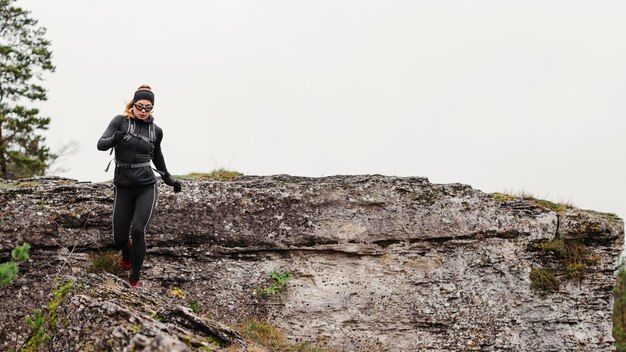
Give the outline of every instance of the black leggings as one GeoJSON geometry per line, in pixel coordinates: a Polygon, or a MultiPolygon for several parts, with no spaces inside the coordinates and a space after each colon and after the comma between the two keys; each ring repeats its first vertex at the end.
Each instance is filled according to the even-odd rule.
{"type": "Polygon", "coordinates": [[[135,188],[119,187],[114,187],[113,226],[113,236],[117,248],[122,250],[123,259],[127,261],[130,259],[132,266],[130,280],[133,284],[139,280],[140,272],[146,252],[145,232],[156,204],[157,196],[157,191],[156,184],[152,184],[135,188]],[[132,241],[132,248],[129,242],[129,230],[132,241]]]}

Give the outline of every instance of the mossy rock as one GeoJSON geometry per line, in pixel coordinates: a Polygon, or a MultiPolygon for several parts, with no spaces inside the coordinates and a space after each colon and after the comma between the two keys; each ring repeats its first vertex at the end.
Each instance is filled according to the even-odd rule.
{"type": "Polygon", "coordinates": [[[202,173],[196,172],[185,175],[177,175],[173,177],[180,179],[205,180],[228,181],[235,180],[238,176],[242,176],[243,174],[239,172],[235,171],[227,170],[222,168],[206,173],[202,173]]]}

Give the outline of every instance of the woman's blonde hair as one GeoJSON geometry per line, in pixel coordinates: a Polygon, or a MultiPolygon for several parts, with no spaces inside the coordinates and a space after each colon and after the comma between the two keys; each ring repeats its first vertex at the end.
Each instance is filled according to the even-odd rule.
{"type": "MultiPolygon", "coordinates": [[[[125,107],[124,112],[127,118],[136,118],[132,110],[135,102],[131,99],[131,101],[127,102],[125,107]]],[[[147,90],[151,91],[151,87],[148,85],[141,85],[141,86],[136,89],[139,90],[147,90]]],[[[152,113],[149,114],[152,115],[152,113]]]]}

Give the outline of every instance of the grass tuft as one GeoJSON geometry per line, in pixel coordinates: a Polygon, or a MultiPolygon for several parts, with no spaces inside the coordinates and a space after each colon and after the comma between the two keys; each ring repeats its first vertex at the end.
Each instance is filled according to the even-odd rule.
{"type": "Polygon", "coordinates": [[[97,252],[90,254],[91,260],[91,264],[87,271],[95,273],[106,272],[116,275],[123,273],[123,270],[119,264],[120,256],[119,251],[111,250],[107,250],[109,251],[97,252]]]}
{"type": "Polygon", "coordinates": [[[517,198],[514,196],[498,192],[494,192],[496,193],[491,193],[491,195],[496,201],[501,202],[505,202],[514,200],[517,198]]]}
{"type": "Polygon", "coordinates": [[[559,282],[553,272],[547,269],[537,268],[532,267],[529,276],[531,283],[530,285],[532,290],[544,293],[553,292],[558,291],[559,287],[559,282]]]}
{"type": "MultiPolygon", "coordinates": [[[[237,327],[238,332],[247,340],[251,342],[249,351],[266,351],[289,352],[330,352],[333,350],[327,349],[319,348],[308,342],[292,343],[288,342],[284,334],[279,328],[267,321],[250,321],[241,326],[237,327]]],[[[234,349],[228,349],[227,351],[234,351],[234,349]]]]}
{"type": "Polygon", "coordinates": [[[528,192],[522,191],[516,192],[499,192],[491,193],[491,195],[496,201],[501,202],[514,201],[512,200],[520,199],[528,201],[534,204],[539,207],[549,210],[557,212],[562,212],[568,209],[572,209],[577,208],[570,202],[554,202],[536,197],[528,192]]]}
{"type": "Polygon", "coordinates": [[[242,173],[235,171],[227,170],[223,168],[219,168],[207,173],[196,172],[185,175],[178,175],[174,177],[181,179],[185,179],[204,180],[206,179],[221,181],[230,181],[235,179],[239,176],[243,175],[242,173]]]}

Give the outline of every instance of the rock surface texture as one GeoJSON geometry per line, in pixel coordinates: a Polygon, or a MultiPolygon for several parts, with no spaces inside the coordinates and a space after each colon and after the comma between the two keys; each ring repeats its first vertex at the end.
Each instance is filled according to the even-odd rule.
{"type": "Polygon", "coordinates": [[[58,334],[76,334],[58,327],[48,344],[50,350],[63,351],[87,345],[100,346],[108,340],[114,350],[159,343],[195,350],[203,336],[220,332],[238,345],[237,334],[212,329],[208,319],[202,318],[193,326],[194,315],[170,302],[171,290],[176,287],[198,302],[201,316],[230,325],[255,317],[269,320],[280,327],[292,341],[307,341],[344,350],[419,351],[511,350],[520,351],[612,351],[612,290],[624,235],[623,221],[614,215],[561,207],[534,200],[484,193],[462,184],[430,184],[426,178],[368,175],[313,178],[279,175],[275,176],[242,176],[233,181],[183,180],[184,192],[176,194],[160,182],[157,208],[147,229],[147,252],[140,291],[129,291],[113,276],[88,274],[94,253],[112,249],[111,222],[113,191],[112,183],[80,183],[69,179],[47,178],[0,184],[0,262],[9,260],[11,248],[26,241],[32,245],[31,259],[20,265],[20,274],[12,285],[0,287],[0,349],[15,348],[32,332],[23,319],[39,306],[47,305],[58,278],[73,278],[75,287],[58,306],[59,321],[83,314],[88,327],[102,332],[100,340],[69,337],[62,340],[58,334]],[[272,297],[252,294],[271,285],[271,271],[290,272],[291,280],[284,291],[272,297]],[[558,287],[546,291],[530,272],[549,272],[558,287]],[[158,305],[172,318],[169,326],[149,318],[158,305]],[[109,322],[112,315],[120,322],[117,330],[109,322]],[[130,304],[109,297],[131,297],[130,304]]]}

